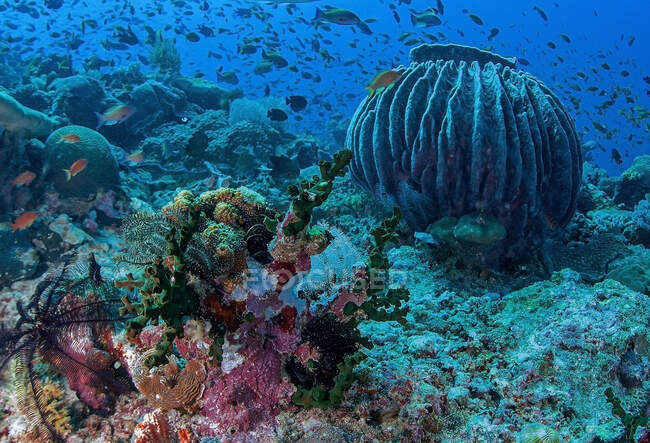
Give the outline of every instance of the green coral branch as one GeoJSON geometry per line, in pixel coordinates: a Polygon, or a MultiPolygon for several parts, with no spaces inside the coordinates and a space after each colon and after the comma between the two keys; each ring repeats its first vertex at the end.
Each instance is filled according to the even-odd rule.
{"type": "Polygon", "coordinates": [[[605,395],[608,403],[612,404],[612,415],[619,417],[625,429],[625,440],[631,443],[635,443],[635,435],[638,427],[646,427],[648,424],[649,417],[642,415],[644,414],[635,415],[629,414],[624,410],[620,399],[615,396],[611,388],[607,388],[605,391],[605,395]]]}
{"type": "Polygon", "coordinates": [[[384,250],[385,246],[390,242],[396,243],[399,239],[395,230],[401,218],[400,208],[394,207],[392,216],[384,221],[376,228],[371,231],[374,240],[369,249],[369,258],[367,264],[366,277],[356,281],[353,289],[353,293],[359,293],[366,289],[367,300],[359,306],[352,302],[346,304],[343,311],[345,315],[352,315],[359,310],[363,311],[371,321],[396,321],[402,324],[406,323],[406,316],[408,312],[407,304],[410,294],[406,288],[388,288],[389,280],[389,270],[390,266],[388,257],[384,250]]]}
{"type": "Polygon", "coordinates": [[[190,212],[188,221],[181,224],[180,235],[177,236],[177,227],[172,227],[167,234],[165,239],[167,243],[167,255],[174,261],[171,270],[165,265],[163,259],[159,257],[155,259],[153,265],[146,269],[145,275],[149,280],[146,288],[141,290],[141,302],[131,303],[125,296],[122,300],[124,305],[120,311],[121,315],[134,312],[138,316],[127,322],[127,336],[133,340],[148,324],[157,325],[161,321],[165,324],[166,330],[155,349],[155,353],[148,358],[145,364],[150,367],[165,363],[174,339],[183,336],[183,317],[194,314],[199,306],[199,300],[196,294],[187,286],[186,271],[186,265],[183,255],[193,235],[197,232],[200,209],[198,205],[194,205],[190,212]]]}
{"type": "Polygon", "coordinates": [[[291,212],[296,216],[298,220],[290,223],[283,227],[284,235],[293,236],[303,231],[308,226],[314,209],[324,203],[332,191],[334,181],[336,177],[341,177],[345,175],[345,169],[350,163],[352,156],[352,152],[347,149],[337,152],[334,156],[334,163],[322,160],[318,164],[321,176],[314,175],[311,181],[304,180],[296,185],[292,185],[288,188],[288,192],[292,200],[291,205],[291,212]]]}

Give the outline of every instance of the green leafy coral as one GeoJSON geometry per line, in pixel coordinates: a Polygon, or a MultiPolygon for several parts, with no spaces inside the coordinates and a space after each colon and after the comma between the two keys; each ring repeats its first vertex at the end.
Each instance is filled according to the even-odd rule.
{"type": "Polygon", "coordinates": [[[345,169],[349,164],[352,157],[352,152],[346,149],[334,154],[334,163],[323,160],[319,161],[318,165],[320,169],[320,177],[314,175],[311,181],[303,180],[297,185],[292,185],[288,188],[288,192],[292,200],[291,205],[291,212],[295,215],[298,220],[287,224],[283,229],[284,234],[292,236],[302,232],[310,223],[313,210],[324,203],[332,191],[334,181],[336,177],[341,177],[345,175],[345,169]]]}
{"type": "Polygon", "coordinates": [[[177,227],[172,227],[167,234],[165,239],[167,244],[167,260],[157,256],[152,265],[146,268],[145,275],[148,281],[144,288],[140,290],[141,302],[130,302],[126,296],[121,299],[124,305],[120,314],[134,313],[138,316],[127,322],[127,336],[134,340],[146,325],[157,325],[161,321],[165,324],[166,329],[153,354],[144,363],[150,367],[165,363],[174,339],[183,335],[183,317],[195,314],[199,306],[199,300],[196,294],[187,285],[186,263],[183,256],[193,235],[197,232],[200,213],[200,208],[197,203],[189,213],[187,221],[180,224],[180,235],[177,235],[177,227]]]}
{"type": "Polygon", "coordinates": [[[345,315],[353,315],[356,311],[361,310],[373,321],[396,321],[403,325],[406,321],[406,315],[408,311],[407,303],[410,295],[408,290],[402,287],[394,288],[389,288],[389,270],[390,266],[387,255],[384,250],[385,246],[390,242],[397,243],[398,237],[395,230],[401,218],[400,208],[394,207],[392,216],[382,222],[380,226],[371,231],[374,240],[369,249],[369,257],[367,265],[367,276],[357,280],[352,291],[357,294],[365,290],[368,299],[358,306],[352,302],[348,302],[343,311],[345,315]]]}

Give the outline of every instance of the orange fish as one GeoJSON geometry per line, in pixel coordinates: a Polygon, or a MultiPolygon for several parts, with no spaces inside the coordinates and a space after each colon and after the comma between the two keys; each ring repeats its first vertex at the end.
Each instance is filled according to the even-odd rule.
{"type": "Polygon", "coordinates": [[[18,230],[23,230],[29,228],[33,224],[35,220],[38,216],[38,212],[28,211],[20,215],[11,226],[14,232],[18,230]]]}
{"type": "Polygon", "coordinates": [[[134,152],[127,156],[127,160],[137,164],[142,163],[144,160],[144,155],[143,151],[139,150],[134,152]]]}
{"type": "Polygon", "coordinates": [[[79,159],[73,163],[69,169],[63,169],[63,170],[66,174],[66,181],[70,181],[73,176],[75,176],[85,169],[85,168],[87,164],[87,160],[85,159],[79,159]]]}
{"type": "Polygon", "coordinates": [[[390,70],[386,70],[377,74],[372,80],[370,84],[365,88],[369,93],[370,97],[379,90],[386,88],[392,87],[393,84],[401,78],[402,74],[396,71],[390,70]]]}
{"type": "Polygon", "coordinates": [[[11,181],[11,187],[15,186],[16,185],[22,185],[29,186],[29,185],[33,180],[36,176],[36,174],[28,170],[26,170],[20,174],[11,181]]]}
{"type": "Polygon", "coordinates": [[[118,105],[114,106],[107,110],[102,114],[95,112],[97,119],[98,124],[96,128],[97,130],[103,126],[104,124],[108,125],[112,125],[120,123],[124,121],[133,114],[136,108],[123,104],[118,105]]]}
{"type": "Polygon", "coordinates": [[[77,143],[81,140],[79,136],[77,134],[71,133],[70,134],[66,134],[61,136],[60,141],[63,141],[69,143],[77,143]]]}

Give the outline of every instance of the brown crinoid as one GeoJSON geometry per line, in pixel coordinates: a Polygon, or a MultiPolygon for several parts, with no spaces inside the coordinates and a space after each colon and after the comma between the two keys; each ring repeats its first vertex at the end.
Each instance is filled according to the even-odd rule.
{"type": "Polygon", "coordinates": [[[53,407],[45,391],[42,371],[43,363],[60,375],[88,406],[97,411],[107,410],[111,405],[113,393],[120,393],[132,389],[129,379],[115,372],[113,368],[114,361],[109,354],[97,347],[96,339],[109,330],[111,324],[125,319],[114,313],[121,302],[119,297],[108,298],[112,292],[108,284],[97,285],[98,268],[94,268],[82,278],[72,280],[69,276],[73,256],[69,255],[56,271],[49,274],[38,284],[27,305],[16,303],[19,318],[13,326],[3,324],[0,328],[0,370],[4,369],[8,362],[15,361],[14,383],[17,403],[21,411],[31,422],[30,441],[50,441],[63,438],[60,426],[56,425],[60,419],[60,411],[53,407]]]}

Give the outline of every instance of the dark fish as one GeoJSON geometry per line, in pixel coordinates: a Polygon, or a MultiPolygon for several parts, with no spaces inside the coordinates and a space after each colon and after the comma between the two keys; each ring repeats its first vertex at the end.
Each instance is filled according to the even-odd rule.
{"type": "Polygon", "coordinates": [[[199,35],[194,32],[190,32],[185,35],[186,40],[194,43],[199,41],[200,39],[199,35]]]}
{"type": "Polygon", "coordinates": [[[611,153],[611,159],[619,165],[623,163],[622,157],[620,153],[616,148],[612,148],[611,153]]]}
{"type": "Polygon", "coordinates": [[[288,119],[288,115],[283,111],[280,109],[274,108],[267,110],[267,117],[272,121],[285,121],[288,119]]]}
{"type": "Polygon", "coordinates": [[[95,286],[99,286],[105,283],[101,275],[101,266],[97,262],[95,258],[94,253],[91,252],[89,255],[89,264],[88,269],[89,277],[92,282],[95,286]]]}
{"type": "Polygon", "coordinates": [[[293,95],[286,97],[286,103],[293,111],[298,112],[306,108],[308,102],[304,96],[293,95]]]}
{"type": "Polygon", "coordinates": [[[533,8],[539,15],[544,21],[548,21],[548,17],[546,13],[540,8],[538,6],[534,6],[533,8]]]}

